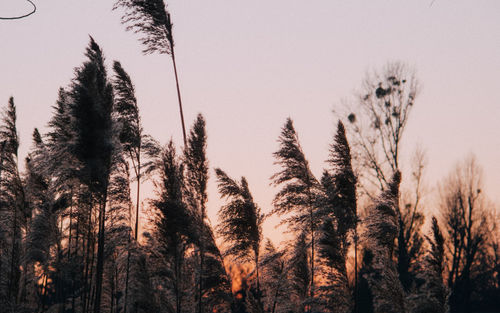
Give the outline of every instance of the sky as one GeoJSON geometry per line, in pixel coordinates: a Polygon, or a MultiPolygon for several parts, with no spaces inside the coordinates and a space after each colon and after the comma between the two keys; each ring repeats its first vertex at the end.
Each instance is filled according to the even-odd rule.
{"type": "MultiPolygon", "coordinates": [[[[428,166],[425,178],[430,200],[436,197],[436,186],[453,168],[457,162],[474,153],[484,170],[484,189],[493,201],[500,204],[500,1],[431,0],[311,1],[279,0],[268,1],[172,0],[167,2],[174,26],[174,37],[186,124],[191,125],[198,113],[202,113],[207,120],[208,154],[211,168],[220,167],[235,179],[245,175],[256,200],[264,212],[270,212],[275,189],[269,185],[269,177],[279,169],[273,163],[272,153],[278,149],[277,139],[287,116],[293,119],[304,151],[316,176],[321,174],[338,118],[338,112],[360,87],[367,72],[380,69],[388,62],[402,61],[415,69],[421,85],[404,137],[402,163],[407,165],[417,144],[427,152],[428,166]]],[[[0,105],[5,106],[10,96],[14,96],[18,111],[18,128],[21,140],[20,155],[25,157],[30,147],[33,127],[45,130],[57,97],[58,88],[69,85],[75,68],[82,64],[90,34],[104,51],[110,69],[113,60],[119,60],[133,78],[145,131],[165,144],[171,137],[179,146],[183,142],[171,60],[168,55],[143,55],[137,35],[127,31],[120,23],[121,10],[112,11],[113,1],[95,0],[33,0],[38,11],[28,18],[14,21],[0,20],[0,105]]],[[[0,0],[0,17],[26,14],[32,8],[25,0],[0,0]]],[[[216,212],[223,203],[219,198],[212,169],[207,210],[213,225],[217,223],[216,212]]],[[[272,218],[265,224],[265,235],[277,240],[285,228],[274,229],[277,218],[272,218]]],[[[152,196],[151,187],[148,192],[144,196],[152,196]]]]}

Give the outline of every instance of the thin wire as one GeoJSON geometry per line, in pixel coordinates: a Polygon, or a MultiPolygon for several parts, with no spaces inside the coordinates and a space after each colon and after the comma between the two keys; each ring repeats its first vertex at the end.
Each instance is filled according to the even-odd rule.
{"type": "Polygon", "coordinates": [[[29,16],[35,13],[37,9],[36,5],[30,0],[25,0],[28,2],[33,6],[33,10],[29,13],[24,15],[12,17],[1,17],[0,15],[0,20],[12,20],[21,19],[29,16]]]}

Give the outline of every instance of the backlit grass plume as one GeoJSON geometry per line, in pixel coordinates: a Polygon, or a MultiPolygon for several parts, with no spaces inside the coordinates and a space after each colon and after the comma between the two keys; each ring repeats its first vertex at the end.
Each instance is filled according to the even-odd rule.
{"type": "Polygon", "coordinates": [[[163,0],[119,0],[114,4],[113,9],[124,8],[125,11],[121,19],[122,24],[127,25],[126,30],[142,35],[139,39],[143,46],[143,53],[148,54],[157,53],[170,55],[172,59],[176,84],[182,127],[184,143],[186,146],[186,134],[179,83],[175,58],[173,34],[172,33],[173,23],[172,25],[170,14],[167,9],[167,6],[163,0]]]}

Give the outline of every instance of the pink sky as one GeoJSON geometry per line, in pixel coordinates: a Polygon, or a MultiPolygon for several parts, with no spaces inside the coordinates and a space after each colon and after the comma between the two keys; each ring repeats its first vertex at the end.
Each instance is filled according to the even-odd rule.
{"type": "MultiPolygon", "coordinates": [[[[265,213],[269,211],[275,190],[269,187],[269,178],[277,169],[273,164],[272,154],[278,147],[276,140],[286,117],[292,117],[313,171],[320,175],[336,121],[332,111],[341,107],[342,99],[349,98],[360,85],[366,71],[381,68],[387,61],[400,60],[415,67],[422,86],[405,135],[403,163],[407,163],[417,143],[427,151],[429,164],[426,182],[430,189],[453,168],[455,163],[473,152],[484,169],[486,191],[493,200],[500,204],[500,0],[470,1],[446,0],[426,1],[377,0],[327,1],[228,1],[177,0],[168,2],[174,25],[174,33],[186,122],[190,125],[198,112],[204,113],[207,122],[210,167],[221,167],[232,177],[246,176],[256,199],[265,213]]],[[[18,127],[21,137],[21,156],[25,156],[30,146],[32,129],[37,126],[43,131],[51,115],[51,106],[56,102],[58,86],[66,86],[73,75],[73,68],[82,64],[89,33],[102,46],[108,61],[120,60],[135,82],[145,130],[164,143],[171,137],[180,145],[182,137],[170,58],[164,55],[143,56],[136,35],[126,32],[119,21],[121,12],[111,11],[113,2],[100,0],[34,0],[39,10],[32,16],[20,21],[0,21],[0,103],[5,106],[9,96],[14,95],[18,110],[18,127]]],[[[31,7],[20,0],[1,0],[0,16],[22,13],[31,7]]],[[[212,221],[216,224],[216,212],[221,204],[212,178],[209,188],[209,211],[212,221]]],[[[275,237],[282,231],[272,229],[272,220],[266,225],[266,234],[275,237]]]]}

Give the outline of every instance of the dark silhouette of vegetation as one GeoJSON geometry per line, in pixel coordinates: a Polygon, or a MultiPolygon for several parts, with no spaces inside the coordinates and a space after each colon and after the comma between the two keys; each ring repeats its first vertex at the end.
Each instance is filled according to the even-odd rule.
{"type": "MultiPolygon", "coordinates": [[[[254,203],[253,198],[249,190],[248,183],[244,177],[241,178],[241,183],[239,184],[228,176],[223,170],[216,168],[216,173],[218,181],[219,193],[230,201],[219,211],[220,224],[219,232],[222,237],[229,245],[225,254],[234,257],[238,261],[253,262],[256,278],[256,290],[253,296],[259,303],[261,298],[259,270],[260,264],[260,253],[262,237],[262,224],[264,220],[264,215],[260,213],[260,208],[254,203]]],[[[262,303],[258,304],[262,307],[262,303]]]]}
{"type": "MultiPolygon", "coordinates": [[[[388,185],[393,174],[397,171],[401,171],[401,155],[402,143],[411,112],[414,106],[420,89],[418,80],[413,69],[400,62],[390,62],[380,71],[375,71],[365,77],[361,90],[357,97],[357,103],[350,108],[352,112],[347,117],[348,121],[347,125],[355,152],[353,156],[356,164],[360,169],[359,181],[362,192],[374,201],[378,191],[383,191],[388,185]]],[[[411,185],[412,192],[404,190],[401,191],[400,203],[395,207],[398,219],[398,225],[399,232],[395,242],[395,253],[398,260],[397,264],[398,274],[405,291],[409,291],[413,285],[416,274],[416,265],[423,255],[421,230],[424,220],[421,210],[422,186],[424,163],[424,156],[422,152],[417,150],[415,162],[415,167],[408,176],[412,178],[411,185]]]]}
{"type": "Polygon", "coordinates": [[[297,231],[301,229],[310,236],[310,259],[309,261],[310,285],[307,290],[312,304],[315,292],[315,285],[314,281],[315,273],[315,257],[316,245],[315,238],[319,227],[318,209],[316,204],[319,192],[319,183],[312,173],[301,147],[291,119],[287,119],[279,138],[280,148],[274,155],[276,159],[276,163],[282,167],[282,170],[275,174],[271,178],[275,186],[282,186],[282,190],[277,193],[273,202],[275,207],[272,212],[272,214],[284,215],[290,213],[296,213],[282,221],[287,223],[292,230],[297,231]]]}
{"type": "Polygon", "coordinates": [[[121,8],[125,8],[125,13],[122,18],[122,23],[127,25],[126,30],[144,35],[139,39],[144,46],[143,53],[148,54],[153,53],[168,54],[171,56],[173,65],[181,120],[184,143],[187,146],[187,140],[184,119],[180,89],[175,56],[173,33],[173,25],[166,5],[163,0],[117,0],[113,9],[121,8]]]}
{"type": "MultiPolygon", "coordinates": [[[[423,154],[416,152],[411,175],[401,175],[400,142],[417,89],[415,80],[406,77],[401,65],[390,66],[379,83],[371,84],[362,100],[369,115],[350,114],[348,128],[338,121],[321,179],[317,180],[306,157],[291,119],[287,119],[278,139],[279,149],[273,154],[279,169],[270,179],[278,189],[268,214],[281,217],[281,226],[287,225],[288,240],[278,245],[263,236],[264,211],[256,204],[245,177],[237,182],[218,167],[215,171],[220,197],[225,201],[219,210],[219,223],[213,227],[208,217],[209,164],[207,156],[207,127],[203,114],[197,116],[182,148],[177,150],[172,140],[162,146],[144,132],[132,79],[119,62],[112,63],[113,77],[108,79],[106,61],[98,44],[91,37],[83,63],[75,69],[74,77],[66,87],[61,88],[45,133],[34,129],[32,143],[23,166],[19,167],[17,115],[13,98],[9,99],[0,119],[0,312],[113,313],[260,312],[281,313],[344,312],[453,313],[491,312],[498,309],[500,296],[500,259],[498,213],[483,189],[481,169],[472,156],[459,164],[441,184],[434,214],[426,226],[422,187],[425,164],[423,154]],[[141,205],[141,184],[149,177],[156,192],[141,205]],[[369,135],[360,132],[361,121],[370,116],[374,118],[369,135]],[[377,188],[368,191],[367,177],[375,178],[377,188]],[[369,197],[358,191],[358,186],[371,193],[369,197]],[[366,201],[366,212],[359,212],[366,201]],[[386,136],[372,141],[373,136],[386,136]]],[[[126,16],[136,29],[151,35],[143,40],[150,52],[172,53],[171,26],[163,1],[131,1],[118,1],[132,10],[126,16]]]]}
{"type": "MultiPolygon", "coordinates": [[[[327,268],[325,275],[328,280],[328,286],[322,286],[323,291],[328,298],[326,307],[342,312],[350,312],[352,303],[356,304],[357,294],[357,216],[356,189],[356,178],[352,170],[350,148],[347,141],[343,124],[339,121],[333,144],[330,149],[330,156],[328,160],[331,172],[325,171],[321,181],[326,196],[322,205],[324,221],[320,230],[319,252],[327,268]],[[348,251],[352,241],[354,241],[354,302],[351,298],[346,264],[348,251]]],[[[357,305],[353,310],[357,312],[357,305]]]]}
{"type": "Polygon", "coordinates": [[[396,172],[387,189],[381,195],[374,205],[369,209],[365,224],[366,229],[363,235],[365,244],[365,248],[371,252],[373,256],[371,263],[372,271],[366,277],[373,296],[374,312],[406,312],[405,296],[392,256],[395,240],[399,231],[398,226],[396,208],[398,201],[401,176],[399,172],[396,172]]]}

